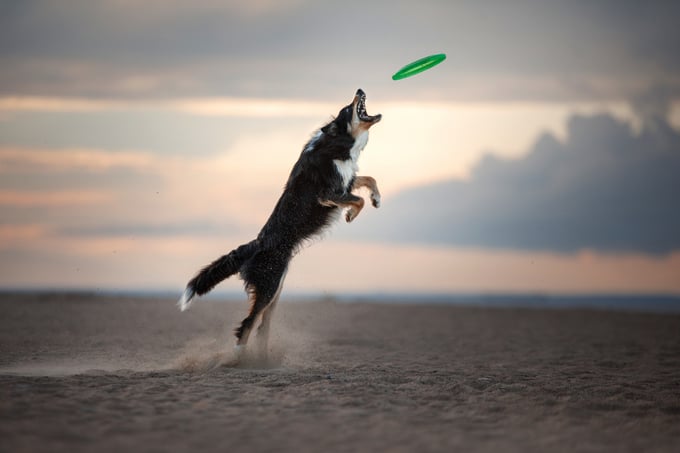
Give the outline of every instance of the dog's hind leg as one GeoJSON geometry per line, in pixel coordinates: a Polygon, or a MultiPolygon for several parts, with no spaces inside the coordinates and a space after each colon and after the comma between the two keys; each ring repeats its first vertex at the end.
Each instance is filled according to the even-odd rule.
{"type": "Polygon", "coordinates": [[[257,330],[257,339],[261,350],[266,354],[268,351],[268,344],[271,319],[280,296],[285,278],[286,273],[285,272],[281,279],[277,290],[271,301],[262,311],[262,315],[261,322],[257,330]]]}
{"type": "Polygon", "coordinates": [[[247,317],[241,322],[240,326],[236,329],[235,333],[237,340],[236,346],[239,351],[244,348],[247,343],[254,324],[261,313],[273,300],[274,292],[271,292],[265,289],[260,289],[253,285],[248,285],[247,289],[251,303],[251,308],[247,317]]]}
{"type": "Polygon", "coordinates": [[[278,297],[280,293],[284,276],[286,272],[289,255],[275,250],[259,253],[253,257],[247,268],[242,271],[242,277],[246,282],[246,286],[251,302],[251,308],[249,314],[242,322],[235,332],[237,339],[237,348],[242,348],[247,344],[249,336],[257,319],[278,297]]]}

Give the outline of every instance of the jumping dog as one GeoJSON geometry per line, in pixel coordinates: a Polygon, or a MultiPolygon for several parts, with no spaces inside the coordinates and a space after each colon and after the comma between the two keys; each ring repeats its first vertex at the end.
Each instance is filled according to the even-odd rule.
{"type": "Polygon", "coordinates": [[[237,350],[245,347],[252,329],[258,317],[262,317],[258,330],[258,339],[262,340],[266,351],[272,313],[280,295],[289,263],[294,255],[306,241],[318,235],[345,211],[345,221],[352,222],[364,207],[364,199],[352,193],[362,187],[369,188],[371,204],[377,208],[380,204],[380,195],[375,179],[369,176],[357,176],[357,161],[368,140],[369,128],[381,120],[381,115],[368,115],[365,106],[366,94],[359,88],[350,104],[342,108],[335,118],[315,132],[305,145],[289,176],[283,192],[266,223],[254,240],[240,246],[201,269],[199,273],[189,281],[178,304],[182,312],[188,308],[194,296],[204,295],[225,279],[238,273],[244,282],[251,305],[250,312],[235,331],[237,350]]]}

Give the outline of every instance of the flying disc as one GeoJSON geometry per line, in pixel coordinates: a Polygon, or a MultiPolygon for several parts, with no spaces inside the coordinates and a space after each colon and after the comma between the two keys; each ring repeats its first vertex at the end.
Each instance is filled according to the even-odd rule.
{"type": "Polygon", "coordinates": [[[396,81],[405,78],[410,77],[433,67],[437,65],[446,59],[446,55],[442,53],[443,54],[436,54],[425,57],[415,61],[403,67],[392,76],[392,79],[396,81]]]}

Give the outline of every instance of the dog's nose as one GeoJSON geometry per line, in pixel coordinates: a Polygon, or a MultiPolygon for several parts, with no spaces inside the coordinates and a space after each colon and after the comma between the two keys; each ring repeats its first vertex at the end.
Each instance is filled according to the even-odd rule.
{"type": "Polygon", "coordinates": [[[362,89],[358,89],[356,93],[356,96],[365,96],[365,94],[363,90],[362,89]]]}

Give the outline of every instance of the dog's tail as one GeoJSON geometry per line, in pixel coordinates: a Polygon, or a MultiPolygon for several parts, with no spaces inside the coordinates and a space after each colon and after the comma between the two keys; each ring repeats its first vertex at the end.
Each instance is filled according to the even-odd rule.
{"type": "Polygon", "coordinates": [[[183,311],[187,309],[195,295],[201,296],[212,290],[217,284],[238,272],[245,261],[246,261],[256,253],[259,248],[257,239],[240,246],[206,266],[193,278],[189,282],[178,303],[180,310],[183,311]]]}

